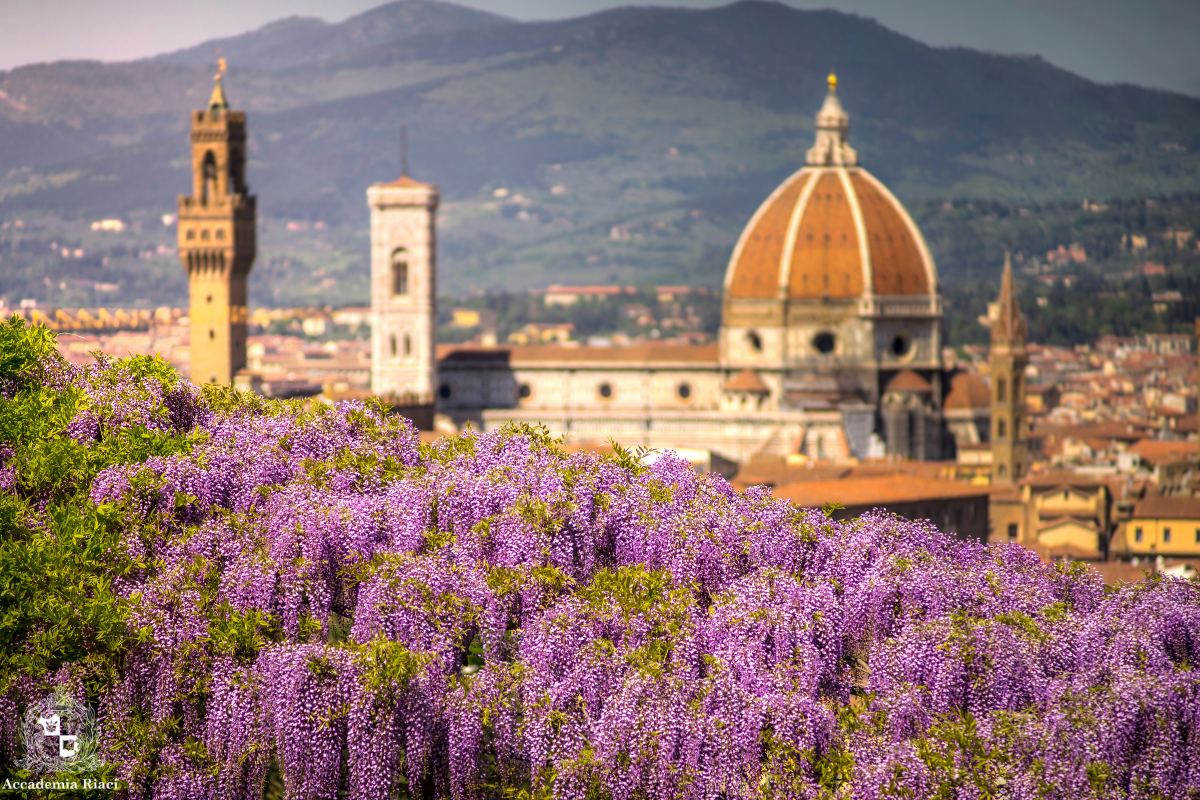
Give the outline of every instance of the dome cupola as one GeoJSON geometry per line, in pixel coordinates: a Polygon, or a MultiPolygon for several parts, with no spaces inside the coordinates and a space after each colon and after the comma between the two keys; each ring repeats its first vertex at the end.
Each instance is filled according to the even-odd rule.
{"type": "Polygon", "coordinates": [[[904,207],[881,182],[857,164],[857,154],[848,144],[849,119],[836,93],[836,76],[829,76],[829,92],[816,118],[815,144],[807,153],[806,165],[783,182],[758,209],[743,232],[733,252],[726,275],[725,288],[727,299],[846,300],[871,296],[930,296],[938,294],[936,269],[924,238],[904,207]]]}

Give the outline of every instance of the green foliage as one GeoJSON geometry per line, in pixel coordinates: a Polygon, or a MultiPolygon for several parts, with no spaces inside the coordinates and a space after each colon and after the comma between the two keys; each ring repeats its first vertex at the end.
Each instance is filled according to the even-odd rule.
{"type": "MultiPolygon", "coordinates": [[[[142,462],[150,457],[189,452],[197,440],[134,427],[106,436],[89,447],[64,435],[64,428],[83,403],[77,390],[62,391],[52,381],[69,368],[56,351],[54,334],[14,318],[0,324],[0,379],[16,389],[0,398],[0,444],[12,450],[5,466],[13,470],[13,491],[0,494],[0,692],[6,692],[20,674],[37,678],[73,662],[93,694],[113,680],[126,648],[147,638],[147,631],[130,629],[126,622],[130,608],[113,590],[114,580],[151,566],[131,558],[123,541],[154,522],[127,504],[95,506],[86,495],[97,472],[111,465],[142,462]]],[[[96,364],[96,381],[111,380],[118,369],[173,386],[179,379],[161,359],[140,357],[96,364]]]]}
{"type": "Polygon", "coordinates": [[[378,635],[371,642],[358,648],[356,660],[362,671],[365,686],[379,699],[394,702],[407,690],[409,684],[423,670],[430,660],[429,654],[410,651],[401,643],[392,641],[378,635]]]}
{"type": "Polygon", "coordinates": [[[916,742],[918,756],[929,769],[937,790],[932,797],[938,800],[952,800],[967,792],[978,797],[994,798],[999,796],[1006,782],[1007,763],[1003,752],[997,748],[990,748],[979,734],[973,716],[968,712],[944,717],[916,742]]]}

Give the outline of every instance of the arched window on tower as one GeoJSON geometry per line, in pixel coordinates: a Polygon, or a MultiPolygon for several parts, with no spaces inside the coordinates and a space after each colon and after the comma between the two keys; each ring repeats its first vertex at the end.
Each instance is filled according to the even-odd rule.
{"type": "Polygon", "coordinates": [[[409,295],[409,272],[407,256],[407,251],[401,248],[392,253],[391,266],[392,293],[396,296],[409,295]]]}
{"type": "Polygon", "coordinates": [[[215,157],[212,151],[207,151],[203,162],[202,173],[203,180],[201,202],[203,204],[207,204],[211,197],[215,199],[216,195],[217,181],[217,170],[215,157]]]}
{"type": "Polygon", "coordinates": [[[397,340],[394,333],[390,335],[389,343],[390,347],[390,354],[393,359],[397,357],[397,340]]]}
{"type": "Polygon", "coordinates": [[[1006,382],[1004,378],[997,378],[997,402],[1006,402],[1007,398],[1006,389],[1006,382]]]}
{"type": "Polygon", "coordinates": [[[410,335],[406,333],[403,338],[403,351],[405,358],[410,357],[412,352],[411,339],[410,335]]]}
{"type": "Polygon", "coordinates": [[[1006,429],[1005,420],[1001,419],[997,421],[996,432],[996,438],[1002,440],[1006,438],[1006,429]]]}

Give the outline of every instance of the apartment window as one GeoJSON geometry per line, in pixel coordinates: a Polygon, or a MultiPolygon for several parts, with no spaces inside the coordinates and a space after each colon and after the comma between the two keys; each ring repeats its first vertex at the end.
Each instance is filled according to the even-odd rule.
{"type": "Polygon", "coordinates": [[[1195,542],[1200,545],[1200,527],[1199,527],[1195,529],[1195,542]]]}
{"type": "Polygon", "coordinates": [[[1164,527],[1162,530],[1162,539],[1164,543],[1171,543],[1171,527],[1164,527]]]}
{"type": "Polygon", "coordinates": [[[1143,541],[1143,527],[1136,527],[1134,533],[1134,540],[1139,543],[1143,541]]]}
{"type": "Polygon", "coordinates": [[[1018,523],[1010,523],[1007,527],[1007,535],[1010,540],[1014,540],[1018,538],[1019,528],[1018,523]]]}

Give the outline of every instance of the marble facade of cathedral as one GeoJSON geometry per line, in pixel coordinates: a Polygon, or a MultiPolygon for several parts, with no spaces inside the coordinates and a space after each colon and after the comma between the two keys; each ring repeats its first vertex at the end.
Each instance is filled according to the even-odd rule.
{"type": "MultiPolygon", "coordinates": [[[[627,445],[708,450],[740,462],[756,455],[802,453],[816,460],[890,455],[925,460],[953,457],[956,436],[972,443],[987,439],[986,396],[979,388],[944,369],[940,334],[942,305],[936,268],[920,230],[890,191],[860,165],[848,141],[849,120],[838,99],[835,77],[830,76],[828,95],[816,118],[816,140],[803,165],[768,197],[748,223],[734,249],[724,278],[722,323],[715,345],[646,344],[624,347],[500,346],[438,346],[434,382],[439,412],[489,431],[512,421],[546,425],[553,434],[566,434],[578,441],[616,440],[627,445]]],[[[373,290],[373,305],[380,314],[391,300],[373,290]]],[[[383,373],[376,371],[376,391],[383,389],[383,373]]],[[[391,381],[388,392],[406,389],[391,381]]]]}

